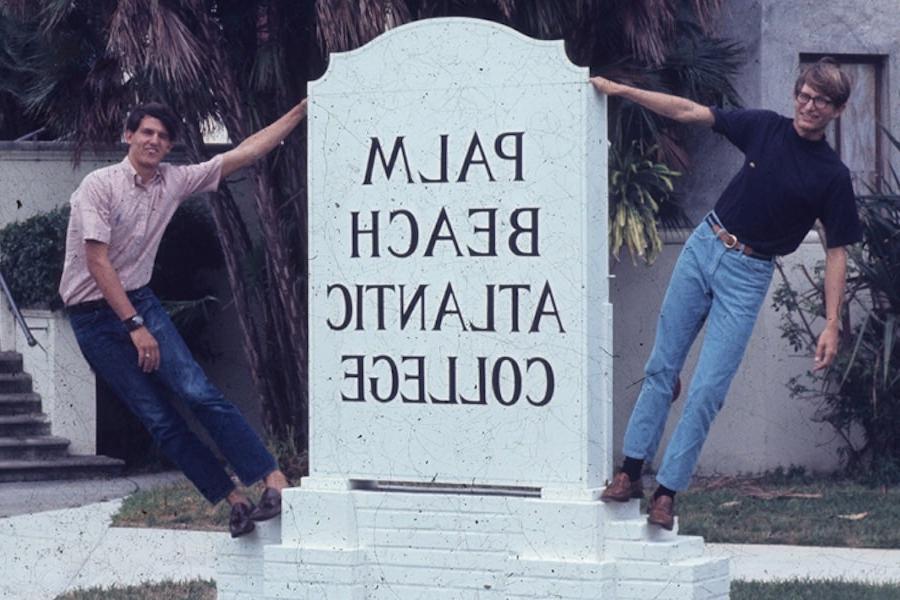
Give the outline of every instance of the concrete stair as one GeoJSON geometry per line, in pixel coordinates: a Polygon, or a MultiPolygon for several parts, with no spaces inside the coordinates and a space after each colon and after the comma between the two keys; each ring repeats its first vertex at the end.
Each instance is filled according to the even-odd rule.
{"type": "Polygon", "coordinates": [[[41,412],[41,397],[33,392],[31,376],[23,372],[22,355],[12,352],[0,352],[0,482],[70,479],[105,477],[119,475],[125,462],[104,456],[77,456],[68,454],[69,439],[50,435],[51,424],[47,415],[41,412]]]}

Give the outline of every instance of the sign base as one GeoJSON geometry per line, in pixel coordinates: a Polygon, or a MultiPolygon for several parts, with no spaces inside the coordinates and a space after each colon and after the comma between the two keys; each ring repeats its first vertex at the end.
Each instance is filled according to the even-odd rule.
{"type": "Polygon", "coordinates": [[[729,559],[705,557],[703,538],[669,532],[647,525],[638,503],[612,504],[551,496],[430,492],[426,487],[410,487],[406,491],[369,489],[336,480],[303,479],[303,488],[285,490],[280,542],[275,537],[278,523],[262,524],[258,532],[232,543],[219,555],[219,600],[421,600],[515,600],[556,598],[561,600],[640,599],[675,600],[728,599],[730,586],[729,559]]]}

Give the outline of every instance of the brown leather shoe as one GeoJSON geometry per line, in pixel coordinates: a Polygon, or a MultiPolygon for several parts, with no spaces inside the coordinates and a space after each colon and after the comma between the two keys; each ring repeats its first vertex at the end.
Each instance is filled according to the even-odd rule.
{"type": "Polygon", "coordinates": [[[280,492],[273,488],[267,487],[262,494],[258,504],[248,516],[253,521],[265,521],[273,518],[281,514],[282,504],[280,492]]]}
{"type": "Polygon", "coordinates": [[[253,505],[243,502],[239,502],[232,505],[229,520],[229,530],[232,538],[236,538],[247,534],[253,531],[256,526],[250,517],[251,513],[254,509],[253,505]]]}
{"type": "Polygon", "coordinates": [[[648,523],[658,526],[670,531],[674,528],[674,498],[666,495],[661,495],[651,499],[648,505],[648,523]]]}
{"type": "Polygon", "coordinates": [[[601,495],[600,499],[605,502],[610,501],[623,502],[627,502],[632,499],[640,499],[644,497],[643,489],[641,480],[631,481],[626,472],[621,472],[615,475],[611,483],[606,487],[601,495]]]}

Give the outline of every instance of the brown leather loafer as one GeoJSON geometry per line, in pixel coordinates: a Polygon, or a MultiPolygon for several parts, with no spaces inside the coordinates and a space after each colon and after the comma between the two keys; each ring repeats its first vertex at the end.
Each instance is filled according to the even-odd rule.
{"type": "Polygon", "coordinates": [[[229,530],[232,538],[236,538],[247,534],[253,531],[256,526],[250,517],[251,513],[254,509],[253,505],[242,502],[239,502],[232,505],[229,521],[229,530]]]}
{"type": "Polygon", "coordinates": [[[674,498],[665,495],[661,495],[651,499],[648,505],[648,523],[658,526],[670,531],[674,528],[674,498]]]}
{"type": "Polygon", "coordinates": [[[643,489],[641,480],[631,481],[626,473],[622,472],[615,475],[611,483],[606,487],[601,495],[600,499],[605,502],[610,501],[623,502],[627,502],[632,499],[639,499],[644,497],[643,489]]]}
{"type": "Polygon", "coordinates": [[[281,514],[282,503],[281,499],[281,495],[279,491],[273,488],[267,487],[262,494],[258,504],[248,516],[253,521],[265,521],[273,518],[281,514]]]}

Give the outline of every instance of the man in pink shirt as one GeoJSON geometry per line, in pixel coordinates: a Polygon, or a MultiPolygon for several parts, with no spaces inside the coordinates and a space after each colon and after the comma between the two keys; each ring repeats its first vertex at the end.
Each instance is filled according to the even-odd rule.
{"type": "Polygon", "coordinates": [[[156,103],[137,106],[126,119],[125,140],[130,148],[123,162],[89,173],[72,196],[64,270],[59,290],[81,349],[90,366],[145,425],[165,455],[176,464],[212,504],[226,499],[231,506],[230,530],[233,538],[251,532],[255,522],[275,517],[281,510],[281,491],[289,484],[274,459],[238,410],[207,379],[148,285],[162,235],[180,203],[192,194],[214,191],[225,177],[263,157],[277,145],[306,117],[306,99],[280,118],[248,138],[233,149],[198,165],[178,166],[161,163],[171,149],[178,133],[178,120],[168,107],[156,103]],[[257,506],[238,490],[211,450],[197,438],[167,399],[168,394],[178,396],[193,413],[246,486],[264,480],[265,489],[257,506]]]}

